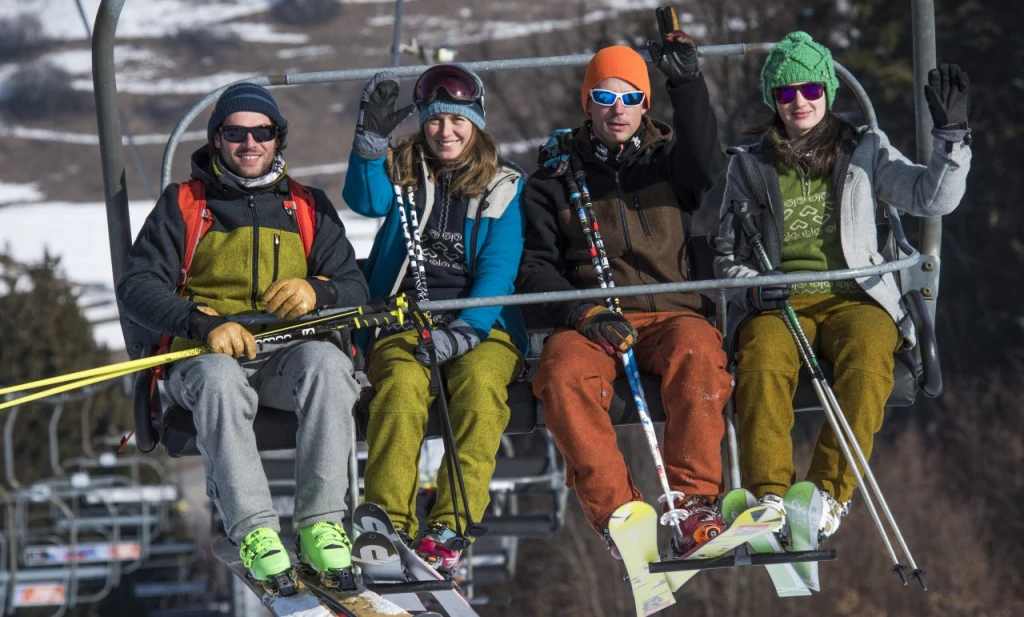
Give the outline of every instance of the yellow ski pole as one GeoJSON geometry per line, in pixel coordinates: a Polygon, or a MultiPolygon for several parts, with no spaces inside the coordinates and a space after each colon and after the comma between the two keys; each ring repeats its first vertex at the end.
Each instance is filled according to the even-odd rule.
{"type": "Polygon", "coordinates": [[[113,378],[128,373],[152,368],[161,364],[196,355],[196,349],[187,350],[143,358],[67,374],[0,389],[0,396],[12,393],[35,389],[53,385],[97,377],[106,376],[113,378]]]}
{"type": "Polygon", "coordinates": [[[60,385],[56,387],[40,391],[1,403],[0,404],[0,410],[24,404],[80,388],[135,372],[143,369],[133,368],[114,374],[103,374],[60,385]]]}
{"type": "MultiPolygon", "coordinates": [[[[208,346],[201,346],[193,348],[81,371],[0,389],[0,396],[11,393],[34,389],[56,384],[64,384],[0,403],[0,410],[23,404],[143,370],[212,352],[208,346]]],[[[293,333],[303,336],[322,333],[341,328],[353,326],[357,328],[383,325],[393,317],[401,323],[403,314],[402,310],[406,305],[404,297],[399,296],[393,309],[384,313],[374,311],[381,308],[370,305],[359,307],[353,310],[287,326],[264,333],[256,337],[258,343],[293,333]],[[352,319],[352,323],[332,323],[344,319],[352,319]]]]}
{"type": "MultiPolygon", "coordinates": [[[[192,349],[147,357],[85,370],[8,387],[0,388],[0,396],[54,385],[82,380],[105,375],[114,378],[128,373],[152,368],[156,366],[201,354],[195,351],[200,348],[192,349]]],[[[330,320],[335,320],[354,315],[361,315],[365,306],[353,310],[295,324],[283,327],[261,335],[257,339],[263,336],[276,335],[296,329],[302,329],[316,326],[330,320]]]]}

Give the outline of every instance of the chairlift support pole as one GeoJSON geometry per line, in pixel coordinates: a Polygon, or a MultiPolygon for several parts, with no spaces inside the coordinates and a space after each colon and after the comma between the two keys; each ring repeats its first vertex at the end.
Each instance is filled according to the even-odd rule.
{"type": "Polygon", "coordinates": [[[391,53],[391,66],[396,67],[401,65],[401,52],[403,32],[404,0],[395,0],[393,35],[391,53]]]}
{"type": "MultiPolygon", "coordinates": [[[[933,140],[931,134],[933,124],[923,88],[928,82],[928,72],[937,65],[935,14],[934,9],[934,0],[912,0],[913,71],[914,75],[914,98],[915,102],[917,161],[926,165],[931,155],[933,140]]],[[[942,229],[942,218],[924,218],[921,225],[922,237],[919,243],[921,252],[928,255],[939,256],[941,247],[942,229]]]]}

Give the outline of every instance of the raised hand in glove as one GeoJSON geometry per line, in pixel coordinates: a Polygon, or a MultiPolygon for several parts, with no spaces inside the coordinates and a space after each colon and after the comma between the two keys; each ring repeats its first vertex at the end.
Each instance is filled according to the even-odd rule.
{"type": "Polygon", "coordinates": [[[387,70],[373,76],[365,86],[361,97],[353,148],[357,153],[365,158],[378,158],[384,155],[388,147],[391,133],[414,111],[414,104],[396,110],[399,88],[397,74],[387,70]]]}
{"type": "Polygon", "coordinates": [[[538,150],[538,164],[545,175],[554,177],[563,175],[569,166],[569,152],[571,147],[572,129],[557,129],[551,133],[548,139],[538,150]]]}
{"type": "Polygon", "coordinates": [[[656,10],[661,37],[660,41],[649,40],[647,45],[650,56],[654,65],[664,74],[671,85],[689,82],[695,80],[699,75],[697,47],[693,40],[684,32],[680,28],[674,9],[670,7],[663,7],[656,10]]]}
{"type": "Polygon", "coordinates": [[[598,304],[583,308],[575,324],[576,330],[593,342],[597,344],[610,356],[614,357],[625,353],[631,348],[638,338],[638,332],[630,322],[622,315],[598,304]]]}
{"type": "Polygon", "coordinates": [[[272,313],[279,318],[286,319],[295,319],[304,315],[316,308],[317,300],[316,293],[309,281],[301,278],[279,279],[270,285],[261,298],[267,305],[267,312],[272,313]]]}
{"type": "Polygon", "coordinates": [[[967,72],[961,71],[959,65],[943,63],[937,68],[930,71],[928,77],[929,83],[924,87],[926,99],[936,128],[943,129],[966,129],[970,110],[970,83],[967,72]]]}
{"type": "MultiPolygon", "coordinates": [[[[476,347],[480,341],[475,329],[467,323],[457,318],[446,327],[434,330],[432,334],[437,363],[441,364],[464,355],[476,347]]],[[[429,365],[430,359],[426,345],[422,340],[414,349],[414,355],[419,362],[425,365],[429,365]]]]}
{"type": "MultiPolygon", "coordinates": [[[[790,296],[792,289],[791,285],[787,284],[777,284],[750,288],[748,294],[748,299],[751,307],[758,312],[781,309],[790,296]]],[[[774,275],[781,275],[785,273],[779,269],[776,269],[763,273],[762,276],[774,275]]]]}

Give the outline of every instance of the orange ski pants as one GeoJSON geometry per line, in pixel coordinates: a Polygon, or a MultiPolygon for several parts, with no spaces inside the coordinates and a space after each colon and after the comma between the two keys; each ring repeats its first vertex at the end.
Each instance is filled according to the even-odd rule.
{"type": "MultiPolygon", "coordinates": [[[[627,314],[640,336],[633,349],[640,372],[662,376],[661,392],[666,416],[662,453],[670,487],[687,495],[717,496],[722,492],[723,482],[720,446],[724,431],[723,409],[733,389],[733,380],[728,370],[720,332],[699,314],[684,312],[627,314]]],[[[567,485],[574,488],[584,514],[597,531],[603,530],[613,512],[623,503],[644,498],[634,484],[616,440],[616,433],[608,413],[613,394],[612,381],[625,376],[621,360],[606,355],[599,346],[574,330],[559,329],[546,340],[533,383],[533,392],[542,402],[545,422],[566,463],[567,485]]]]}

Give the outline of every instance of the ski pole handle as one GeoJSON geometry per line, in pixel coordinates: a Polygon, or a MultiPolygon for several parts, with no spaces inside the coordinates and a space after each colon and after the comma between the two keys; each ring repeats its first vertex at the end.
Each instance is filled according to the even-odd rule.
{"type": "Polygon", "coordinates": [[[770,272],[774,267],[763,245],[761,234],[753,220],[754,214],[760,214],[760,206],[754,206],[749,200],[733,200],[731,203],[734,216],[739,220],[742,231],[750,244],[757,262],[762,272],[770,272]],[[754,208],[759,208],[755,213],[754,208]]]}
{"type": "Polygon", "coordinates": [[[749,242],[753,243],[761,241],[761,235],[753,219],[754,214],[760,214],[760,212],[755,212],[751,200],[743,200],[732,200],[731,205],[734,216],[739,220],[742,230],[749,242]]]}

